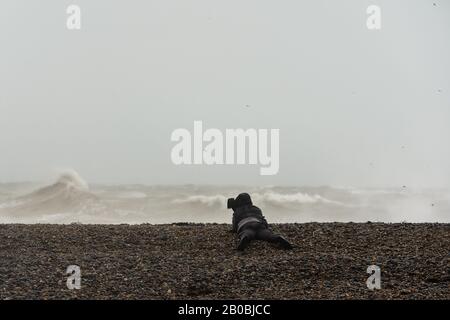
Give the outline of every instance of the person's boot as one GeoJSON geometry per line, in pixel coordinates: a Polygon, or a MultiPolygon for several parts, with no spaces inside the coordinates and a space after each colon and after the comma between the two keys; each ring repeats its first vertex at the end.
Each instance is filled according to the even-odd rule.
{"type": "Polygon", "coordinates": [[[245,236],[244,236],[240,239],[237,249],[238,251],[242,251],[245,250],[245,249],[249,244],[251,240],[249,237],[245,236]]]}
{"type": "Polygon", "coordinates": [[[292,245],[283,237],[281,236],[277,236],[277,242],[281,247],[281,248],[289,250],[293,249],[292,245]]]}

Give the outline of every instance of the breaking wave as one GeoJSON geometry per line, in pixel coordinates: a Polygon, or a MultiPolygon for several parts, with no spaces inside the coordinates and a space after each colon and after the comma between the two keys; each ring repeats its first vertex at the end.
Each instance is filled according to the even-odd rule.
{"type": "Polygon", "coordinates": [[[22,196],[17,197],[1,205],[0,209],[10,215],[23,217],[41,215],[60,215],[66,213],[77,213],[84,212],[94,213],[100,211],[104,207],[98,197],[89,192],[89,188],[86,182],[81,178],[79,174],[74,171],[67,171],[60,174],[55,183],[41,188],[22,196]]]}
{"type": "Polygon", "coordinates": [[[254,194],[253,198],[257,201],[276,206],[283,205],[293,205],[312,204],[321,203],[328,204],[343,205],[341,202],[330,200],[317,194],[309,195],[311,194],[303,193],[299,192],[290,194],[283,194],[272,192],[267,192],[263,194],[254,194]]]}
{"type": "Polygon", "coordinates": [[[203,195],[195,195],[193,196],[189,196],[185,198],[173,200],[173,203],[178,204],[186,204],[203,205],[209,207],[211,207],[222,208],[226,206],[226,197],[222,195],[215,195],[211,196],[203,195]]]}
{"type": "Polygon", "coordinates": [[[76,171],[72,170],[65,170],[67,171],[61,173],[58,178],[56,184],[64,185],[67,188],[71,188],[79,190],[83,190],[85,191],[89,190],[89,187],[87,183],[76,171]]]}
{"type": "MultiPolygon", "coordinates": [[[[330,200],[317,194],[310,195],[310,194],[298,192],[299,193],[284,194],[273,192],[267,192],[263,193],[253,193],[252,198],[255,203],[260,206],[268,205],[275,206],[284,206],[322,203],[325,204],[344,205],[341,202],[330,200]]],[[[186,204],[201,205],[209,207],[225,208],[227,197],[223,195],[194,195],[192,196],[188,196],[184,198],[172,200],[174,204],[186,204]]]]}

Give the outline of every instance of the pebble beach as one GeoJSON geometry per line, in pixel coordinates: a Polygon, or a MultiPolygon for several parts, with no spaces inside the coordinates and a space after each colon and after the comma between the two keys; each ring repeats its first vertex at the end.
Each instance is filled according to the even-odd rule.
{"type": "Polygon", "coordinates": [[[238,252],[236,235],[230,232],[231,226],[227,224],[198,224],[180,223],[163,225],[106,225],[6,224],[0,225],[0,300],[19,299],[311,299],[450,299],[450,224],[428,224],[342,223],[275,224],[272,229],[289,239],[294,246],[293,250],[283,250],[263,242],[255,241],[243,252],[238,252]],[[81,271],[81,289],[68,290],[66,269],[70,265],[78,265],[81,271]],[[371,264],[381,268],[381,289],[369,290],[365,282],[369,276],[367,269],[371,264]]]}

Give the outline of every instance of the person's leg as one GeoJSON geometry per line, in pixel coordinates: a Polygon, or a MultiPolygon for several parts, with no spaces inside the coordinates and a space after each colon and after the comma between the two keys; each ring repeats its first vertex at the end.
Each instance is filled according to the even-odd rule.
{"type": "Polygon", "coordinates": [[[246,237],[250,239],[251,240],[255,239],[256,231],[252,228],[244,228],[239,234],[239,239],[243,239],[241,238],[246,237]]]}
{"type": "Polygon", "coordinates": [[[255,239],[256,234],[256,230],[252,227],[254,226],[247,226],[249,227],[244,227],[242,231],[239,234],[239,238],[240,240],[237,248],[239,251],[243,251],[253,239],[255,239]]]}
{"type": "Polygon", "coordinates": [[[261,228],[256,232],[255,237],[255,239],[260,240],[266,241],[271,243],[275,243],[281,245],[282,248],[288,249],[292,249],[292,246],[286,239],[279,235],[273,233],[270,229],[266,228],[261,228]]]}
{"type": "Polygon", "coordinates": [[[255,236],[255,239],[269,242],[274,243],[278,242],[277,241],[277,237],[272,231],[267,228],[260,228],[257,232],[255,236]]]}

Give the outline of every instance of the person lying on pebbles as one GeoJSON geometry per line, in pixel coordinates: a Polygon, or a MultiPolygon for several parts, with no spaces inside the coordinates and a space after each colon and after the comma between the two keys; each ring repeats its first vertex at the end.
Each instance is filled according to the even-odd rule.
{"type": "Polygon", "coordinates": [[[242,251],[247,247],[252,240],[261,240],[276,244],[277,244],[284,249],[292,249],[292,245],[284,238],[280,235],[275,234],[270,230],[267,222],[260,209],[253,205],[250,195],[247,193],[241,193],[235,198],[229,198],[227,202],[227,208],[233,210],[232,227],[232,231],[238,234],[239,242],[237,250],[242,251]]]}

